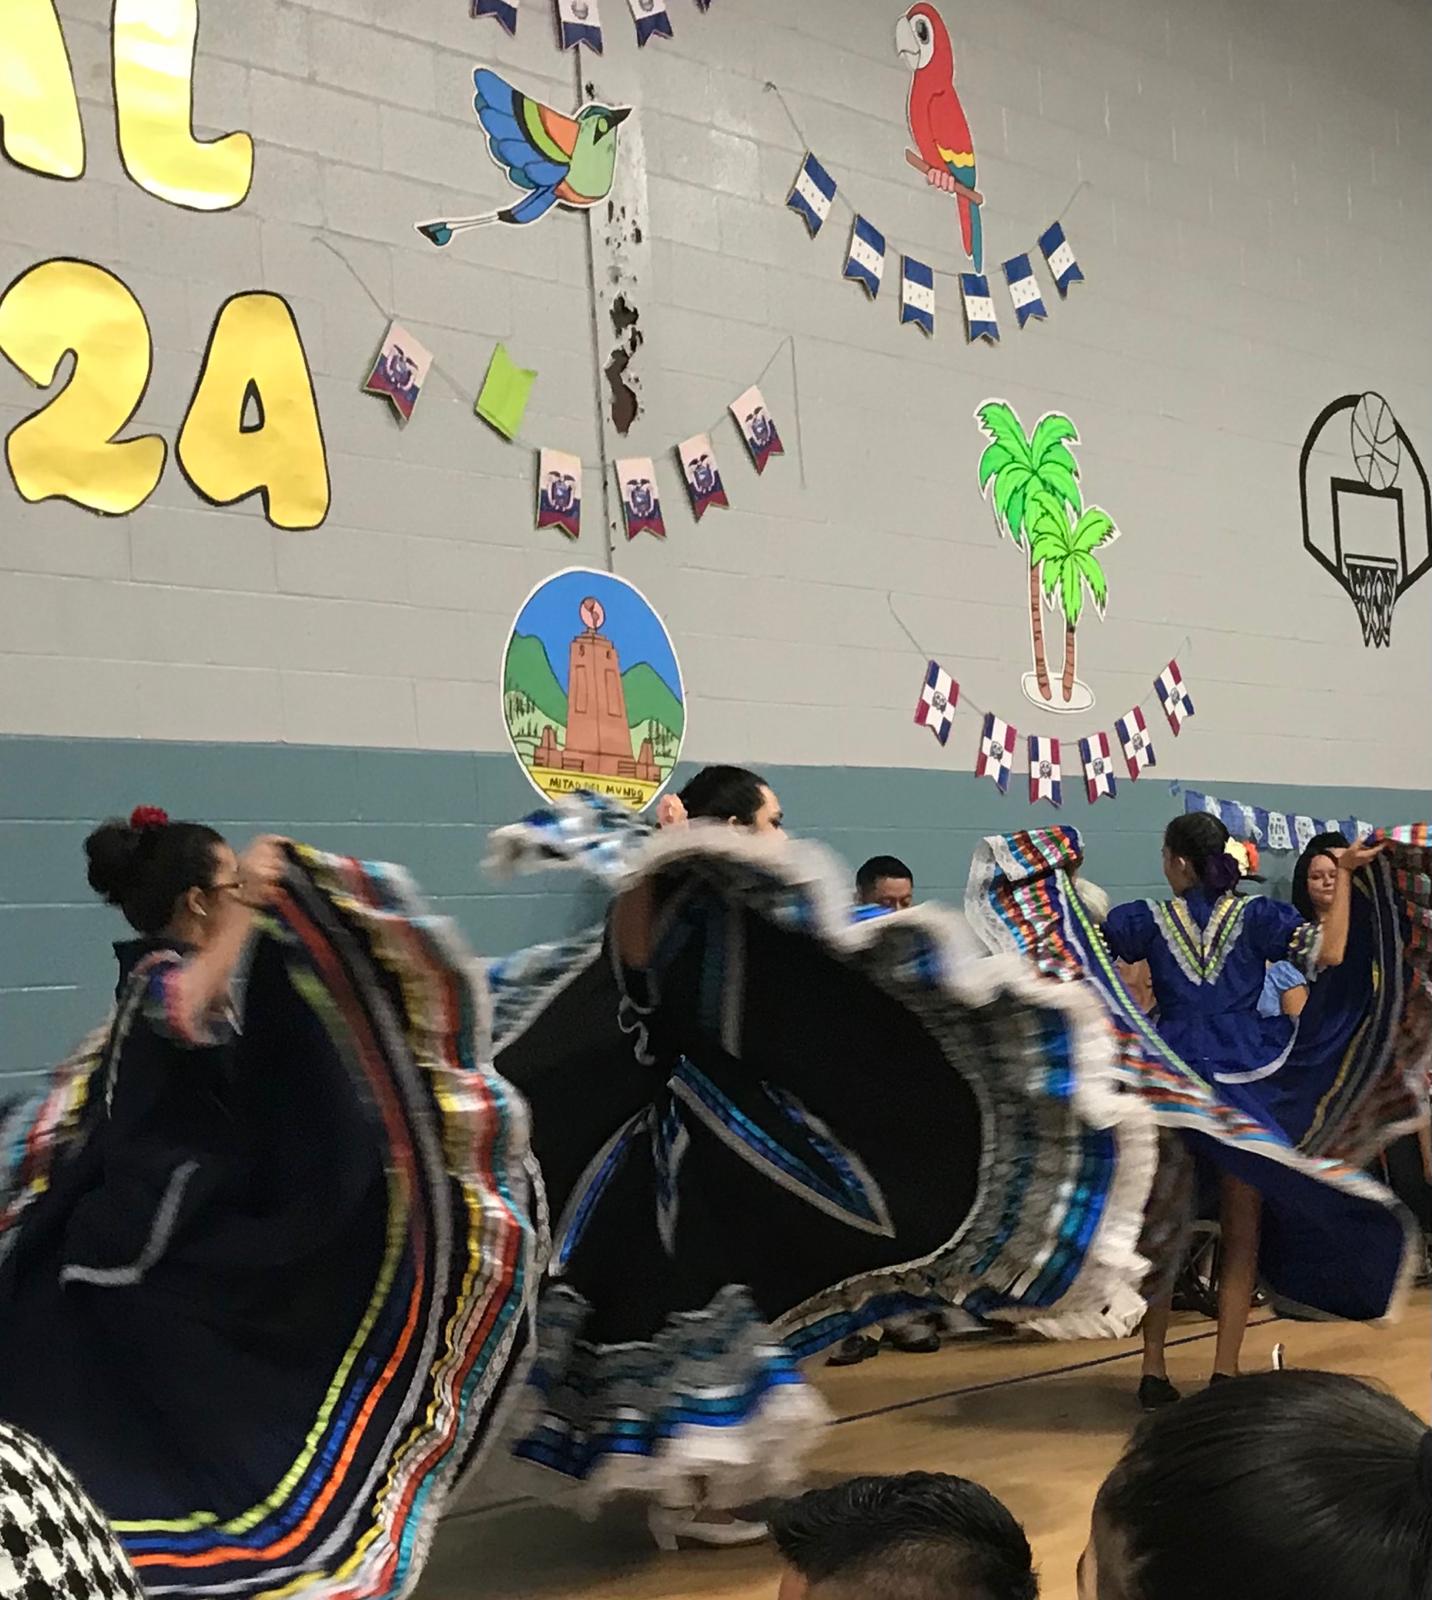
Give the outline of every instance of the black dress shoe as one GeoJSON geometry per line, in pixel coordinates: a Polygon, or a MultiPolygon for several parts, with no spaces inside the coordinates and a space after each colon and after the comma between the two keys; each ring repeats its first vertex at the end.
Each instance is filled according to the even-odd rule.
{"type": "Polygon", "coordinates": [[[878,1340],[861,1335],[852,1335],[843,1340],[834,1354],[829,1357],[826,1364],[831,1367],[844,1367],[856,1365],[874,1357],[879,1353],[880,1345],[878,1340]]]}
{"type": "Polygon", "coordinates": [[[1144,1376],[1140,1382],[1137,1396],[1140,1409],[1147,1414],[1178,1404],[1182,1397],[1180,1393],[1166,1377],[1144,1376]]]}

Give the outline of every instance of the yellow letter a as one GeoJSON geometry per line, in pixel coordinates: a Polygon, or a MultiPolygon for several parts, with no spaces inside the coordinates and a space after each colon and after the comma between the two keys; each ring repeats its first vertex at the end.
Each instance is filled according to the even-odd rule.
{"type": "Polygon", "coordinates": [[[217,317],[191,405],[178,437],[177,458],[192,487],[214,504],[229,505],[260,492],[269,522],[282,529],[316,529],[326,518],[331,496],[325,449],[310,371],[293,315],[286,302],[271,293],[251,292],[230,298],[217,317]]]}

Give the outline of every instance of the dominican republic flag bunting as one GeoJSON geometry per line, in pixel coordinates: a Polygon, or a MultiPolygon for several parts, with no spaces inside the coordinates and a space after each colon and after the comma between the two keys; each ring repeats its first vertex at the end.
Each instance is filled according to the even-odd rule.
{"type": "Polygon", "coordinates": [[[472,0],[471,11],[472,18],[493,17],[512,35],[516,35],[518,15],[518,0],[472,0]]]}
{"type": "Polygon", "coordinates": [[[812,239],[818,234],[828,218],[837,190],[837,184],[812,153],[806,153],[787,200],[787,206],[798,214],[805,223],[812,239]]]}
{"type": "Polygon", "coordinates": [[[959,684],[933,660],[928,663],[926,675],[914,716],[915,724],[928,727],[942,745],[947,743],[959,697],[959,684]]]}
{"type": "Polygon", "coordinates": [[[928,336],[932,336],[935,329],[935,302],[933,270],[926,264],[908,256],[902,256],[901,323],[913,323],[928,336]]]}
{"type": "Polygon", "coordinates": [[[1056,807],[1062,806],[1062,777],[1060,740],[1053,738],[1031,735],[1028,740],[1029,796],[1031,804],[1044,800],[1056,807]]]}
{"type": "Polygon", "coordinates": [[[960,281],[967,331],[967,343],[983,338],[992,343],[999,343],[999,329],[987,277],[980,274],[960,274],[960,281]]]}
{"type": "Polygon", "coordinates": [[[1079,266],[1060,222],[1056,221],[1039,237],[1038,242],[1062,299],[1066,297],[1073,282],[1084,281],[1085,276],[1079,266]]]}
{"type": "Polygon", "coordinates": [[[635,24],[639,47],[644,47],[651,38],[673,38],[673,31],[667,7],[667,0],[628,0],[635,24]]]}
{"type": "Polygon", "coordinates": [[[1155,687],[1174,736],[1179,735],[1183,723],[1195,715],[1195,709],[1186,687],[1176,659],[1171,661],[1155,681],[1155,687]]]}
{"type": "Polygon", "coordinates": [[[976,776],[991,778],[1003,794],[1007,792],[1012,769],[1017,730],[992,713],[986,713],[976,768],[976,776]]]}
{"type": "Polygon", "coordinates": [[[862,216],[857,215],[854,221],[851,239],[843,276],[861,283],[872,301],[877,297],[883,280],[886,248],[886,237],[862,216]]]}
{"type": "Polygon", "coordinates": [[[1003,265],[1018,323],[1021,330],[1031,318],[1047,319],[1047,311],[1029,256],[1025,253],[1006,260],[1003,265]]]}
{"type": "Polygon", "coordinates": [[[1101,732],[1079,741],[1079,748],[1084,771],[1088,799],[1091,804],[1106,796],[1112,798],[1116,797],[1117,789],[1109,739],[1106,733],[1101,732]]]}
{"type": "Polygon", "coordinates": [[[1156,756],[1141,708],[1136,705],[1128,714],[1116,720],[1115,730],[1122,747],[1130,778],[1137,781],[1145,769],[1157,765],[1156,756]]]}

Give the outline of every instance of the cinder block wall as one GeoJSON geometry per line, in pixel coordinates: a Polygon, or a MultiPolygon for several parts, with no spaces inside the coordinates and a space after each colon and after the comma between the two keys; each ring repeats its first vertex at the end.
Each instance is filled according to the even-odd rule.
{"type": "MultiPolygon", "coordinates": [[[[1420,697],[1432,665],[1432,579],[1401,599],[1390,650],[1365,649],[1349,599],[1301,550],[1297,465],[1300,441],[1327,400],[1376,388],[1432,460],[1431,332],[1421,291],[1432,243],[1432,131],[1424,88],[1432,25],[1422,4],[1369,0],[1354,12],[1320,0],[1023,0],[990,14],[950,4],[961,94],[974,132],[991,278],[1080,191],[1064,222],[1089,280],[1020,334],[997,280],[1001,346],[966,346],[954,279],[939,279],[937,338],[898,326],[894,280],[874,307],[839,274],[850,221],[841,209],[814,243],[782,204],[804,147],[767,82],[777,82],[806,137],[858,207],[908,250],[951,272],[961,267],[954,217],[904,164],[906,72],[893,50],[899,0],[717,0],[708,15],[672,0],[676,37],[637,53],[625,7],[609,0],[604,57],[559,55],[546,5],[527,3],[515,42],[459,0],[255,0],[202,4],[194,108],[201,137],[246,128],[258,149],[253,192],[240,209],[209,216],[168,207],[128,181],[114,145],[107,0],[57,0],[84,112],[88,172],[66,184],[0,162],[0,283],[51,257],[80,254],[119,275],[142,304],[154,339],[154,375],[131,429],[176,438],[216,310],[233,293],[266,288],[291,302],[315,376],[334,492],[328,522],[309,534],[272,529],[256,500],[223,511],[201,502],[172,461],[152,498],[130,517],[103,519],[58,501],[30,506],[0,474],[0,734],[0,1054],[0,1074],[33,1071],[76,1033],[104,990],[109,914],[87,906],[77,847],[90,820],[140,800],[408,861],[486,950],[552,930],[592,908],[576,890],[493,889],[478,873],[483,828],[527,803],[501,729],[497,675],[509,624],[528,589],[563,564],[611,565],[645,589],[674,635],[689,696],[688,760],[741,759],[772,771],[795,822],[855,858],[881,847],[909,856],[928,892],[957,892],[973,838],[1030,814],[970,775],[980,726],[966,713],[944,750],[909,721],[924,662],[891,613],[960,678],[967,698],[1030,730],[1073,739],[1112,724],[1177,652],[1200,709],[1181,739],[1159,738],[1159,770],[1091,811],[1069,772],[1065,813],[1091,836],[1093,874],[1118,890],[1154,887],[1157,833],[1180,781],[1275,806],[1391,820],[1428,813],[1432,746],[1420,697]],[[979,499],[974,407],[999,395],[1032,420],[1056,408],[1078,423],[1085,493],[1117,519],[1108,616],[1080,627],[1080,663],[1099,704],[1086,718],[1042,718],[1019,693],[1029,656],[1024,566],[979,499]],[[592,96],[631,105],[615,214],[485,230],[438,254],[412,228],[418,218],[480,210],[508,193],[471,115],[471,70],[484,60],[560,109],[592,96]],[[584,457],[587,521],[580,543],[532,530],[532,458],[475,421],[471,403],[498,338],[540,375],[523,435],[584,457]],[[734,507],[691,523],[669,446],[710,423],[771,362],[763,383],[790,452],[757,480],[727,422],[717,431],[734,507]],[[431,345],[439,364],[409,428],[359,388],[390,315],[431,345]],[[656,455],[671,537],[632,544],[603,524],[604,460],[656,455]],[[615,434],[605,378],[614,269],[644,338],[629,367],[643,407],[629,436],[615,434]]],[[[7,433],[45,398],[0,361],[0,425],[7,433]]]]}

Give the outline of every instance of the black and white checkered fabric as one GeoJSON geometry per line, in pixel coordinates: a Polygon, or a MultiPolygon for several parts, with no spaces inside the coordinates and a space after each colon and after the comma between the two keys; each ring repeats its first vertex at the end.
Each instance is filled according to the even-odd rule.
{"type": "Polygon", "coordinates": [[[8,1424],[0,1423],[0,1600],[143,1600],[144,1592],[107,1523],[72,1476],[41,1444],[8,1424]]]}

